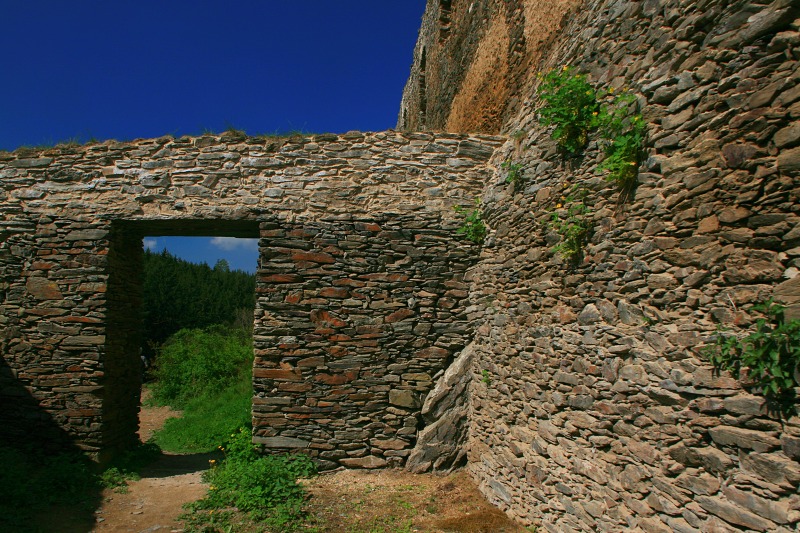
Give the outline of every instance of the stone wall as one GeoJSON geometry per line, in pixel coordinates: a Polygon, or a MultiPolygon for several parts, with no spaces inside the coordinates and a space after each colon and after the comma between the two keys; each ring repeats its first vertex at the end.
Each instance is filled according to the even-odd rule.
{"type": "MultiPolygon", "coordinates": [[[[800,15],[797,2],[648,1],[590,0],[575,11],[539,67],[542,72],[567,64],[590,74],[592,83],[618,89],[627,86],[638,95],[648,128],[647,154],[633,196],[625,201],[596,169],[601,156],[594,140],[582,158],[564,162],[536,118],[535,90],[515,95],[521,103],[518,114],[504,123],[501,130],[522,132],[494,156],[495,178],[482,196],[491,233],[475,271],[470,297],[476,327],[470,385],[460,399],[446,401],[468,406],[468,468],[489,499],[525,524],[537,524],[545,531],[797,531],[800,527],[800,418],[782,419],[768,412],[761,397],[747,393],[728,373],[715,374],[699,350],[713,339],[720,325],[740,334],[754,327],[750,305],[771,296],[790,305],[798,318],[800,254],[800,71],[800,15]],[[565,202],[564,191],[577,182],[588,188],[594,231],[581,263],[572,267],[552,251],[559,237],[547,227],[550,215],[565,202]],[[525,187],[515,194],[499,164],[507,159],[524,165],[525,187]]],[[[501,12],[487,15],[478,34],[506,15],[501,12]]],[[[450,25],[448,38],[474,28],[450,25]]],[[[430,31],[420,42],[433,42],[430,31]]]]}
{"type": "Polygon", "coordinates": [[[485,182],[485,165],[499,140],[475,136],[355,132],[347,134],[279,139],[227,135],[116,142],[0,154],[0,347],[3,357],[0,421],[5,434],[63,433],[93,453],[128,446],[135,437],[141,375],[139,360],[142,237],[146,235],[215,235],[261,237],[259,262],[254,415],[258,441],[268,447],[293,448],[309,443],[309,452],[332,462],[369,465],[400,463],[413,439],[420,401],[449,358],[467,342],[463,273],[475,255],[474,247],[456,238],[454,204],[470,204],[485,182]],[[344,455],[326,447],[328,433],[344,455]]]}
{"type": "Polygon", "coordinates": [[[255,339],[258,346],[254,372],[257,396],[254,404],[255,441],[267,447],[308,448],[321,457],[323,466],[332,466],[334,460],[346,466],[375,467],[403,464],[420,426],[419,411],[423,400],[452,357],[468,343],[472,332],[464,311],[469,286],[464,280],[465,270],[478,258],[471,246],[453,246],[451,229],[442,228],[436,217],[410,215],[400,218],[380,218],[367,223],[322,221],[293,228],[262,225],[262,264],[260,269],[255,339]]]}

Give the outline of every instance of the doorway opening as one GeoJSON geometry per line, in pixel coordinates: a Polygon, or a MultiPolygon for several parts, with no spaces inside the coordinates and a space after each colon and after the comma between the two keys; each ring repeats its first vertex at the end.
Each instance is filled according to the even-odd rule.
{"type": "MultiPolygon", "coordinates": [[[[108,261],[107,328],[103,412],[103,440],[105,449],[125,449],[147,440],[150,434],[141,434],[139,415],[144,382],[163,378],[162,370],[164,361],[183,362],[190,354],[201,368],[173,369],[173,385],[195,387],[194,393],[185,391],[175,400],[177,406],[218,384],[227,371],[217,363],[228,363],[232,341],[239,359],[237,364],[250,374],[252,365],[252,319],[255,302],[255,272],[257,268],[259,224],[255,221],[159,220],[155,221],[121,221],[113,225],[108,261]],[[204,361],[203,352],[220,356],[220,361],[204,361]],[[159,359],[171,342],[172,355],[159,359]]],[[[240,409],[248,421],[253,385],[249,382],[239,385],[240,409]]]]}

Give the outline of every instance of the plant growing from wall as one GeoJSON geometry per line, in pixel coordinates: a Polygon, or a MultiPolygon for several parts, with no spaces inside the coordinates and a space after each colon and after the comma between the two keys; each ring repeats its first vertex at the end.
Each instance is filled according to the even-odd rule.
{"type": "Polygon", "coordinates": [[[457,234],[462,235],[468,240],[477,244],[482,244],[486,235],[486,227],[482,217],[482,211],[480,199],[476,198],[474,202],[474,208],[470,210],[462,206],[455,206],[454,210],[463,217],[462,225],[456,231],[457,234]]]}
{"type": "Polygon", "coordinates": [[[597,123],[604,146],[605,158],[599,166],[599,170],[608,172],[606,179],[616,185],[619,190],[625,192],[629,191],[634,187],[638,173],[638,168],[642,158],[646,127],[641,114],[638,110],[638,102],[632,93],[625,91],[615,96],[612,88],[605,95],[608,102],[602,106],[597,116],[597,123]]]}
{"type": "Polygon", "coordinates": [[[516,163],[509,159],[505,161],[501,164],[501,168],[507,172],[505,182],[513,185],[513,191],[516,192],[522,188],[524,184],[523,165],[520,163],[516,163]]]}
{"type": "Polygon", "coordinates": [[[646,129],[635,95],[625,90],[615,94],[614,88],[596,90],[589,84],[586,75],[575,74],[571,67],[565,66],[560,70],[553,70],[542,76],[537,93],[543,104],[539,110],[539,122],[545,126],[555,125],[552,136],[564,154],[574,156],[584,149],[592,131],[599,129],[605,157],[599,166],[600,171],[607,172],[606,179],[615,184],[620,191],[627,194],[635,187],[639,164],[642,160],[646,129]]]}
{"type": "Polygon", "coordinates": [[[789,417],[796,409],[794,388],[800,384],[800,320],[785,321],[784,307],[769,300],[753,306],[753,310],[763,314],[761,318],[757,319],[755,331],[741,339],[731,335],[718,335],[715,343],[705,347],[702,351],[718,371],[728,369],[736,379],[743,378],[745,387],[763,395],[789,417]]]}
{"type": "Polygon", "coordinates": [[[589,134],[596,126],[596,118],[600,108],[597,98],[597,92],[589,83],[586,75],[576,74],[572,67],[565,66],[560,70],[553,70],[542,76],[537,93],[540,99],[544,103],[538,111],[540,124],[547,126],[554,125],[555,128],[551,136],[556,142],[560,150],[567,156],[575,156],[583,150],[589,141],[589,134]]]}
{"type": "Polygon", "coordinates": [[[589,238],[592,227],[590,207],[586,203],[587,193],[584,187],[575,184],[567,196],[563,198],[563,204],[559,203],[551,214],[549,227],[560,236],[560,241],[553,247],[553,251],[561,255],[564,260],[571,263],[577,263],[583,255],[585,245],[589,238]]]}

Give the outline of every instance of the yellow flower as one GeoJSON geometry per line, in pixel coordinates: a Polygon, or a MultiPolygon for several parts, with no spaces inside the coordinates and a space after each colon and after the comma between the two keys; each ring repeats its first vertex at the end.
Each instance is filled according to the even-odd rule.
{"type": "Polygon", "coordinates": [[[609,93],[613,93],[614,92],[614,88],[612,87],[609,88],[609,93]]]}
{"type": "Polygon", "coordinates": [[[588,95],[591,95],[591,91],[586,91],[587,96],[588,95]]]}
{"type": "Polygon", "coordinates": [[[598,114],[598,112],[596,111],[592,113],[593,116],[597,116],[598,114]]]}
{"type": "Polygon", "coordinates": [[[567,66],[569,65],[564,65],[562,69],[563,71],[567,71],[569,67],[567,66]]]}
{"type": "Polygon", "coordinates": [[[561,202],[560,204],[559,202],[556,206],[556,208],[561,208],[562,206],[561,202]]]}

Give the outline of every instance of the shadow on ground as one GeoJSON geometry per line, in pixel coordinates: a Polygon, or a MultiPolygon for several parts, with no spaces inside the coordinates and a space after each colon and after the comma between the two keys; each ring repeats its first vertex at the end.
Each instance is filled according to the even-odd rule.
{"type": "Polygon", "coordinates": [[[143,478],[162,478],[203,471],[209,468],[210,461],[214,460],[219,462],[225,457],[220,451],[215,452],[186,455],[177,455],[164,453],[154,461],[140,470],[140,476],[143,478]]]}

